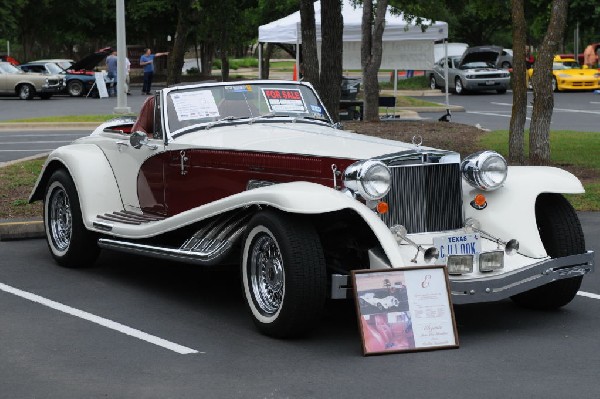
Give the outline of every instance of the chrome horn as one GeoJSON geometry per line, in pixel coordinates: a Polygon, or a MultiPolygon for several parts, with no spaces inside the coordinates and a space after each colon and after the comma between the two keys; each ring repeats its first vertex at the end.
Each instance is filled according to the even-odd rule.
{"type": "Polygon", "coordinates": [[[500,239],[481,229],[481,224],[477,219],[471,218],[467,218],[465,221],[465,230],[469,232],[470,231],[475,231],[480,233],[498,244],[498,246],[503,245],[506,255],[513,255],[518,252],[520,246],[518,240],[514,239],[510,239],[509,241],[504,241],[500,239]]]}
{"type": "Polygon", "coordinates": [[[417,252],[410,262],[417,263],[417,259],[419,252],[423,252],[425,262],[430,263],[430,262],[439,258],[439,253],[438,249],[434,247],[430,247],[426,249],[422,246],[409,239],[407,236],[407,230],[404,226],[400,225],[395,225],[390,228],[390,230],[394,235],[397,242],[400,243],[404,241],[413,246],[417,249],[417,252]]]}

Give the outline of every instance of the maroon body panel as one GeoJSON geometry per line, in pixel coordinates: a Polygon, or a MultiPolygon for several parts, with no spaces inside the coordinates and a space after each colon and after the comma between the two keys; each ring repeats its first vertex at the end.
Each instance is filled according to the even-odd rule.
{"type": "MultiPolygon", "coordinates": [[[[336,165],[337,169],[342,171],[357,160],[302,155],[225,150],[190,149],[185,151],[167,151],[150,158],[143,163],[138,178],[138,192],[140,205],[143,211],[169,216],[245,191],[249,181],[254,180],[281,183],[300,181],[313,182],[333,188],[333,178],[332,165],[336,165]],[[182,155],[184,159],[182,174],[182,155]]],[[[341,184],[341,176],[337,184],[341,184]]]]}

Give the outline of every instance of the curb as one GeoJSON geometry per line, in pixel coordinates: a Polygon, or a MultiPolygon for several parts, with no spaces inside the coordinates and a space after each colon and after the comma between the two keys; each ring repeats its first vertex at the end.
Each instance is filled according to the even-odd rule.
{"type": "Polygon", "coordinates": [[[7,220],[0,220],[0,241],[4,241],[24,239],[35,238],[43,238],[45,235],[44,224],[41,219],[22,219],[24,220],[15,219],[11,221],[7,220]]]}

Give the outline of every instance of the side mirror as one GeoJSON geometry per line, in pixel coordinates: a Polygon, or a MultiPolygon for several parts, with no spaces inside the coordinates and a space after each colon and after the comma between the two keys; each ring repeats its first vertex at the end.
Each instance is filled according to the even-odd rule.
{"type": "Polygon", "coordinates": [[[130,144],[133,148],[138,149],[145,145],[148,145],[148,139],[147,135],[143,132],[139,131],[136,131],[131,133],[130,138],[130,144]]]}

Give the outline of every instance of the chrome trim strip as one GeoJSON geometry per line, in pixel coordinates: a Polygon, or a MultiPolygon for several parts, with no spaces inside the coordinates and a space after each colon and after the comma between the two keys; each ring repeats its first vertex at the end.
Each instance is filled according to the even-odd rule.
{"type": "Polygon", "coordinates": [[[143,255],[161,259],[195,264],[210,265],[215,263],[219,259],[221,254],[225,253],[231,246],[231,242],[227,241],[223,242],[210,252],[203,252],[189,251],[171,248],[159,247],[148,245],[116,240],[113,239],[101,238],[98,242],[99,247],[128,253],[132,254],[143,255]]]}
{"type": "Polygon", "coordinates": [[[578,276],[582,276],[594,270],[594,251],[587,251],[587,253],[545,260],[515,271],[496,275],[481,279],[461,280],[450,280],[452,298],[453,304],[462,304],[497,301],[530,290],[557,280],[578,276]]]}
{"type": "MultiPolygon", "coordinates": [[[[453,304],[462,304],[492,302],[508,298],[512,296],[541,286],[557,280],[584,275],[594,271],[595,267],[593,250],[586,253],[541,261],[521,269],[511,272],[494,275],[486,278],[465,280],[456,280],[450,279],[451,296],[453,304]]],[[[331,295],[332,299],[341,299],[346,298],[351,288],[348,275],[341,275],[333,274],[332,279],[331,295]]]]}

